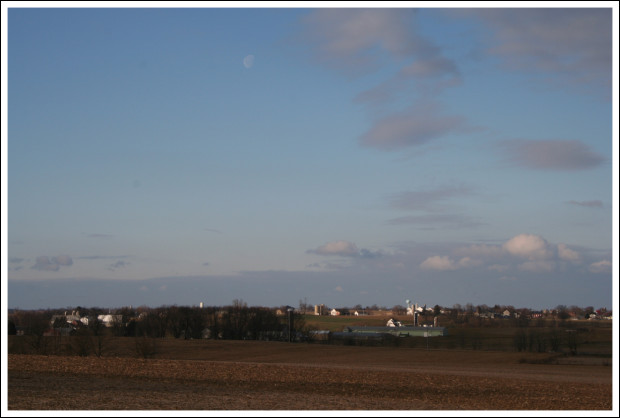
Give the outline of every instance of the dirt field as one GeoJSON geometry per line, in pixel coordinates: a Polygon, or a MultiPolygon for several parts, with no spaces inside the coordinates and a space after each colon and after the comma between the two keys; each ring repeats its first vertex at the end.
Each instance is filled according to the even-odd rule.
{"type": "Polygon", "coordinates": [[[226,341],[203,341],[162,342],[155,358],[145,360],[127,356],[103,357],[69,357],[8,354],[8,410],[612,410],[612,360],[567,358],[548,365],[549,354],[446,350],[433,350],[381,347],[353,347],[270,342],[226,341]]]}

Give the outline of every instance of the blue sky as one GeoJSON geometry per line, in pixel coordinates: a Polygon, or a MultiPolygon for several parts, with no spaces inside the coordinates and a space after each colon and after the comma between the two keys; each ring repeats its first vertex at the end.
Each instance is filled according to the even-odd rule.
{"type": "Polygon", "coordinates": [[[587,9],[315,8],[210,8],[19,8],[18,3],[5,9],[3,57],[6,88],[3,135],[3,265],[10,308],[90,306],[226,305],[239,298],[251,305],[296,305],[299,300],[336,306],[405,304],[405,298],[420,304],[501,304],[537,308],[565,305],[611,307],[618,238],[612,232],[618,206],[613,191],[617,170],[612,139],[615,125],[612,65],[616,65],[614,2],[587,9]]]}

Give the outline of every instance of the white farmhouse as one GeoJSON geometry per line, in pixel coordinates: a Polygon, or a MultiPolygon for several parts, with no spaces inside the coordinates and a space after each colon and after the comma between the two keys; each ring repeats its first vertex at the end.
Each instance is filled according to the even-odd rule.
{"type": "Polygon", "coordinates": [[[102,314],[104,315],[98,315],[97,319],[103,323],[106,327],[111,327],[115,325],[116,324],[121,324],[122,322],[122,315],[106,314],[102,314]]]}

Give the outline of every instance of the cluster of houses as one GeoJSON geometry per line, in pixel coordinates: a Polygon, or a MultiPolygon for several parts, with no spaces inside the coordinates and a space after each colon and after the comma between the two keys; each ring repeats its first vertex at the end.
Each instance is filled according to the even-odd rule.
{"type": "MultiPolygon", "coordinates": [[[[574,310],[568,309],[560,311],[556,309],[533,310],[525,309],[498,309],[477,307],[473,309],[456,309],[442,308],[437,312],[438,307],[433,308],[411,304],[407,300],[407,308],[401,312],[413,316],[413,326],[418,327],[418,315],[431,315],[434,319],[433,325],[437,328],[437,315],[469,315],[483,319],[522,318],[533,319],[541,319],[558,318],[568,320],[612,320],[612,312],[604,308],[595,310],[591,308],[574,310]]],[[[100,326],[110,328],[123,325],[123,316],[111,313],[94,316],[82,316],[78,310],[72,310],[59,315],[53,315],[50,321],[50,326],[45,335],[70,335],[80,328],[89,326],[92,321],[97,320],[100,326]]],[[[330,309],[322,305],[315,305],[314,314],[335,316],[346,315],[360,316],[371,315],[381,315],[390,316],[397,315],[397,312],[390,310],[346,309],[330,309]]],[[[390,319],[385,327],[399,327],[398,321],[390,319]]],[[[278,310],[277,315],[287,315],[283,310],[278,310]]],[[[138,320],[147,313],[143,312],[136,319],[138,320]]],[[[293,307],[288,307],[287,311],[293,311],[293,307]]]]}
{"type": "MultiPolygon", "coordinates": [[[[55,335],[54,336],[60,335],[64,336],[69,335],[81,327],[88,326],[96,318],[92,316],[81,316],[79,311],[74,310],[70,313],[66,312],[63,314],[57,315],[59,314],[53,315],[50,321],[50,328],[43,334],[49,336],[55,335]]],[[[123,320],[122,315],[108,314],[97,315],[96,319],[105,327],[110,328],[118,324],[122,324],[123,320]]]]}
{"type": "MultiPolygon", "coordinates": [[[[554,318],[561,316],[558,311],[553,309],[533,310],[513,309],[515,310],[504,309],[499,311],[490,309],[477,309],[472,312],[462,311],[459,315],[471,314],[475,317],[486,319],[517,318],[523,317],[529,319],[554,318]]],[[[350,315],[358,316],[371,315],[382,315],[389,316],[397,314],[393,311],[389,310],[370,311],[364,310],[354,310],[352,313],[348,308],[326,310],[323,305],[315,305],[314,315],[329,315],[333,316],[350,315]]],[[[565,319],[582,320],[612,320],[612,312],[603,308],[587,312],[580,313],[570,310],[564,311],[565,319]]],[[[423,314],[433,315],[435,312],[434,308],[412,304],[406,308],[406,315],[411,316],[423,314]]],[[[439,315],[449,315],[453,314],[453,309],[445,308],[440,308],[439,315]]]]}
{"type": "Polygon", "coordinates": [[[567,310],[561,314],[556,310],[547,309],[532,311],[528,310],[524,311],[517,310],[511,311],[507,309],[500,312],[488,311],[476,311],[472,313],[475,317],[492,319],[497,318],[519,318],[523,317],[529,319],[557,318],[565,315],[564,319],[575,320],[612,320],[612,312],[605,309],[599,309],[595,311],[583,313],[567,310]]]}
{"type": "MultiPolygon", "coordinates": [[[[354,310],[352,313],[348,308],[326,310],[323,305],[315,305],[314,315],[323,315],[328,314],[332,316],[351,315],[357,316],[378,315],[392,316],[395,313],[391,310],[378,310],[372,311],[364,309],[354,310]]],[[[412,316],[416,313],[421,314],[425,312],[429,313],[429,314],[433,312],[433,308],[422,307],[416,304],[412,304],[406,308],[406,315],[410,315],[412,316]]]]}

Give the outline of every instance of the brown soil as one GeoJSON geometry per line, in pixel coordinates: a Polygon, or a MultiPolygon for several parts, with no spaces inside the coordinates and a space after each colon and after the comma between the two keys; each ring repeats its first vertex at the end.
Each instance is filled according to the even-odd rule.
{"type": "Polygon", "coordinates": [[[158,354],[150,360],[132,357],[69,357],[8,354],[8,406],[10,410],[612,410],[612,373],[611,360],[596,362],[591,359],[580,364],[549,364],[550,354],[444,350],[438,351],[406,348],[333,346],[314,344],[293,344],[273,342],[207,341],[163,342],[158,347],[158,354]]]}

